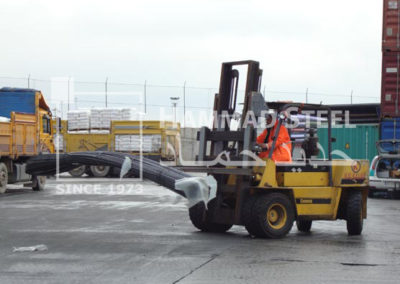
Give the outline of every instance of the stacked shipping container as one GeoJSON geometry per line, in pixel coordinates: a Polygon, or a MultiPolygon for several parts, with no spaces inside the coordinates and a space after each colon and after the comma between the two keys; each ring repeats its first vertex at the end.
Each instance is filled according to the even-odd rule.
{"type": "Polygon", "coordinates": [[[381,93],[381,114],[380,133],[381,139],[394,139],[400,135],[395,133],[399,130],[400,125],[396,125],[400,122],[400,100],[399,96],[400,82],[399,72],[400,70],[400,13],[399,0],[384,0],[383,15],[382,48],[382,70],[381,93]]]}

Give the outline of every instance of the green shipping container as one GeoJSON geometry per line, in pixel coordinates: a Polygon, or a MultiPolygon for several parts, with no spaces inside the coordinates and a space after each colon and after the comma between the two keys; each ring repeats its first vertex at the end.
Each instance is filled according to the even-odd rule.
{"type": "MultiPolygon", "coordinates": [[[[341,151],[349,157],[353,159],[367,159],[371,162],[373,158],[377,155],[376,144],[379,138],[379,129],[378,125],[368,125],[361,124],[352,126],[355,128],[332,128],[332,137],[337,139],[332,144],[332,151],[338,150],[341,151]]],[[[318,131],[319,142],[324,150],[326,158],[328,154],[328,128],[319,128],[318,131]]],[[[340,154],[333,154],[331,158],[338,159],[344,159],[340,154]]],[[[322,151],[320,151],[319,158],[323,157],[322,151]]]]}

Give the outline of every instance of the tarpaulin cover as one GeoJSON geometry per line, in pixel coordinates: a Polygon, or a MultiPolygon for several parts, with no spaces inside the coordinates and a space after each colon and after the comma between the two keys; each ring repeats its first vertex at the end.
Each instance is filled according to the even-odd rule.
{"type": "Polygon", "coordinates": [[[35,114],[35,90],[31,89],[20,89],[2,88],[0,91],[0,116],[10,118],[11,112],[19,112],[24,113],[35,114]]]}

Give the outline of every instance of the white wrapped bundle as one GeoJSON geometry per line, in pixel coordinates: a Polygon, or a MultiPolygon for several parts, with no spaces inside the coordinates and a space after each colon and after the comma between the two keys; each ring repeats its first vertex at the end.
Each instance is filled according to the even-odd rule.
{"type": "Polygon", "coordinates": [[[131,139],[130,135],[116,135],[115,140],[115,148],[117,151],[121,151],[125,152],[132,151],[131,148],[131,142],[130,144],[131,139]]]}
{"type": "Polygon", "coordinates": [[[111,121],[116,120],[121,120],[121,111],[122,110],[109,108],[105,109],[97,108],[91,110],[91,128],[94,129],[109,129],[111,124],[111,121]]]}
{"type": "Polygon", "coordinates": [[[70,111],[67,113],[68,125],[68,130],[88,130],[90,127],[90,111],[86,110],[76,110],[74,111],[70,111]]]}
{"type": "Polygon", "coordinates": [[[101,109],[93,108],[95,109],[91,109],[90,118],[90,122],[91,128],[97,128],[95,129],[101,128],[101,109]]]}
{"type": "Polygon", "coordinates": [[[161,135],[143,135],[141,140],[140,135],[116,135],[115,140],[115,147],[116,151],[120,151],[139,152],[142,147],[142,152],[159,152],[161,145],[161,135]],[[141,144],[142,141],[142,145],[141,144]]]}

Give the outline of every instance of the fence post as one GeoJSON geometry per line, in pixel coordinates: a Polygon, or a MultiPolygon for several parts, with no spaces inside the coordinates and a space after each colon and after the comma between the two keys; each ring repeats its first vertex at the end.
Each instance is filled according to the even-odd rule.
{"type": "Polygon", "coordinates": [[[105,107],[108,108],[108,100],[107,96],[108,90],[108,77],[106,77],[105,86],[105,107]]]}
{"type": "Polygon", "coordinates": [[[351,104],[353,104],[353,90],[351,90],[351,96],[350,94],[351,104]]]}
{"type": "Polygon", "coordinates": [[[186,81],[184,81],[183,90],[183,127],[187,126],[186,125],[185,121],[186,117],[186,81]]]}
{"type": "Polygon", "coordinates": [[[306,90],[306,103],[308,103],[308,87],[306,90]]]}
{"type": "Polygon", "coordinates": [[[144,113],[147,113],[147,80],[145,80],[144,85],[144,113]]]}
{"type": "Polygon", "coordinates": [[[31,74],[29,74],[28,77],[28,88],[30,88],[30,82],[31,74]]]}
{"type": "Polygon", "coordinates": [[[70,75],[68,78],[68,96],[67,109],[69,112],[70,108],[70,75]]]}

